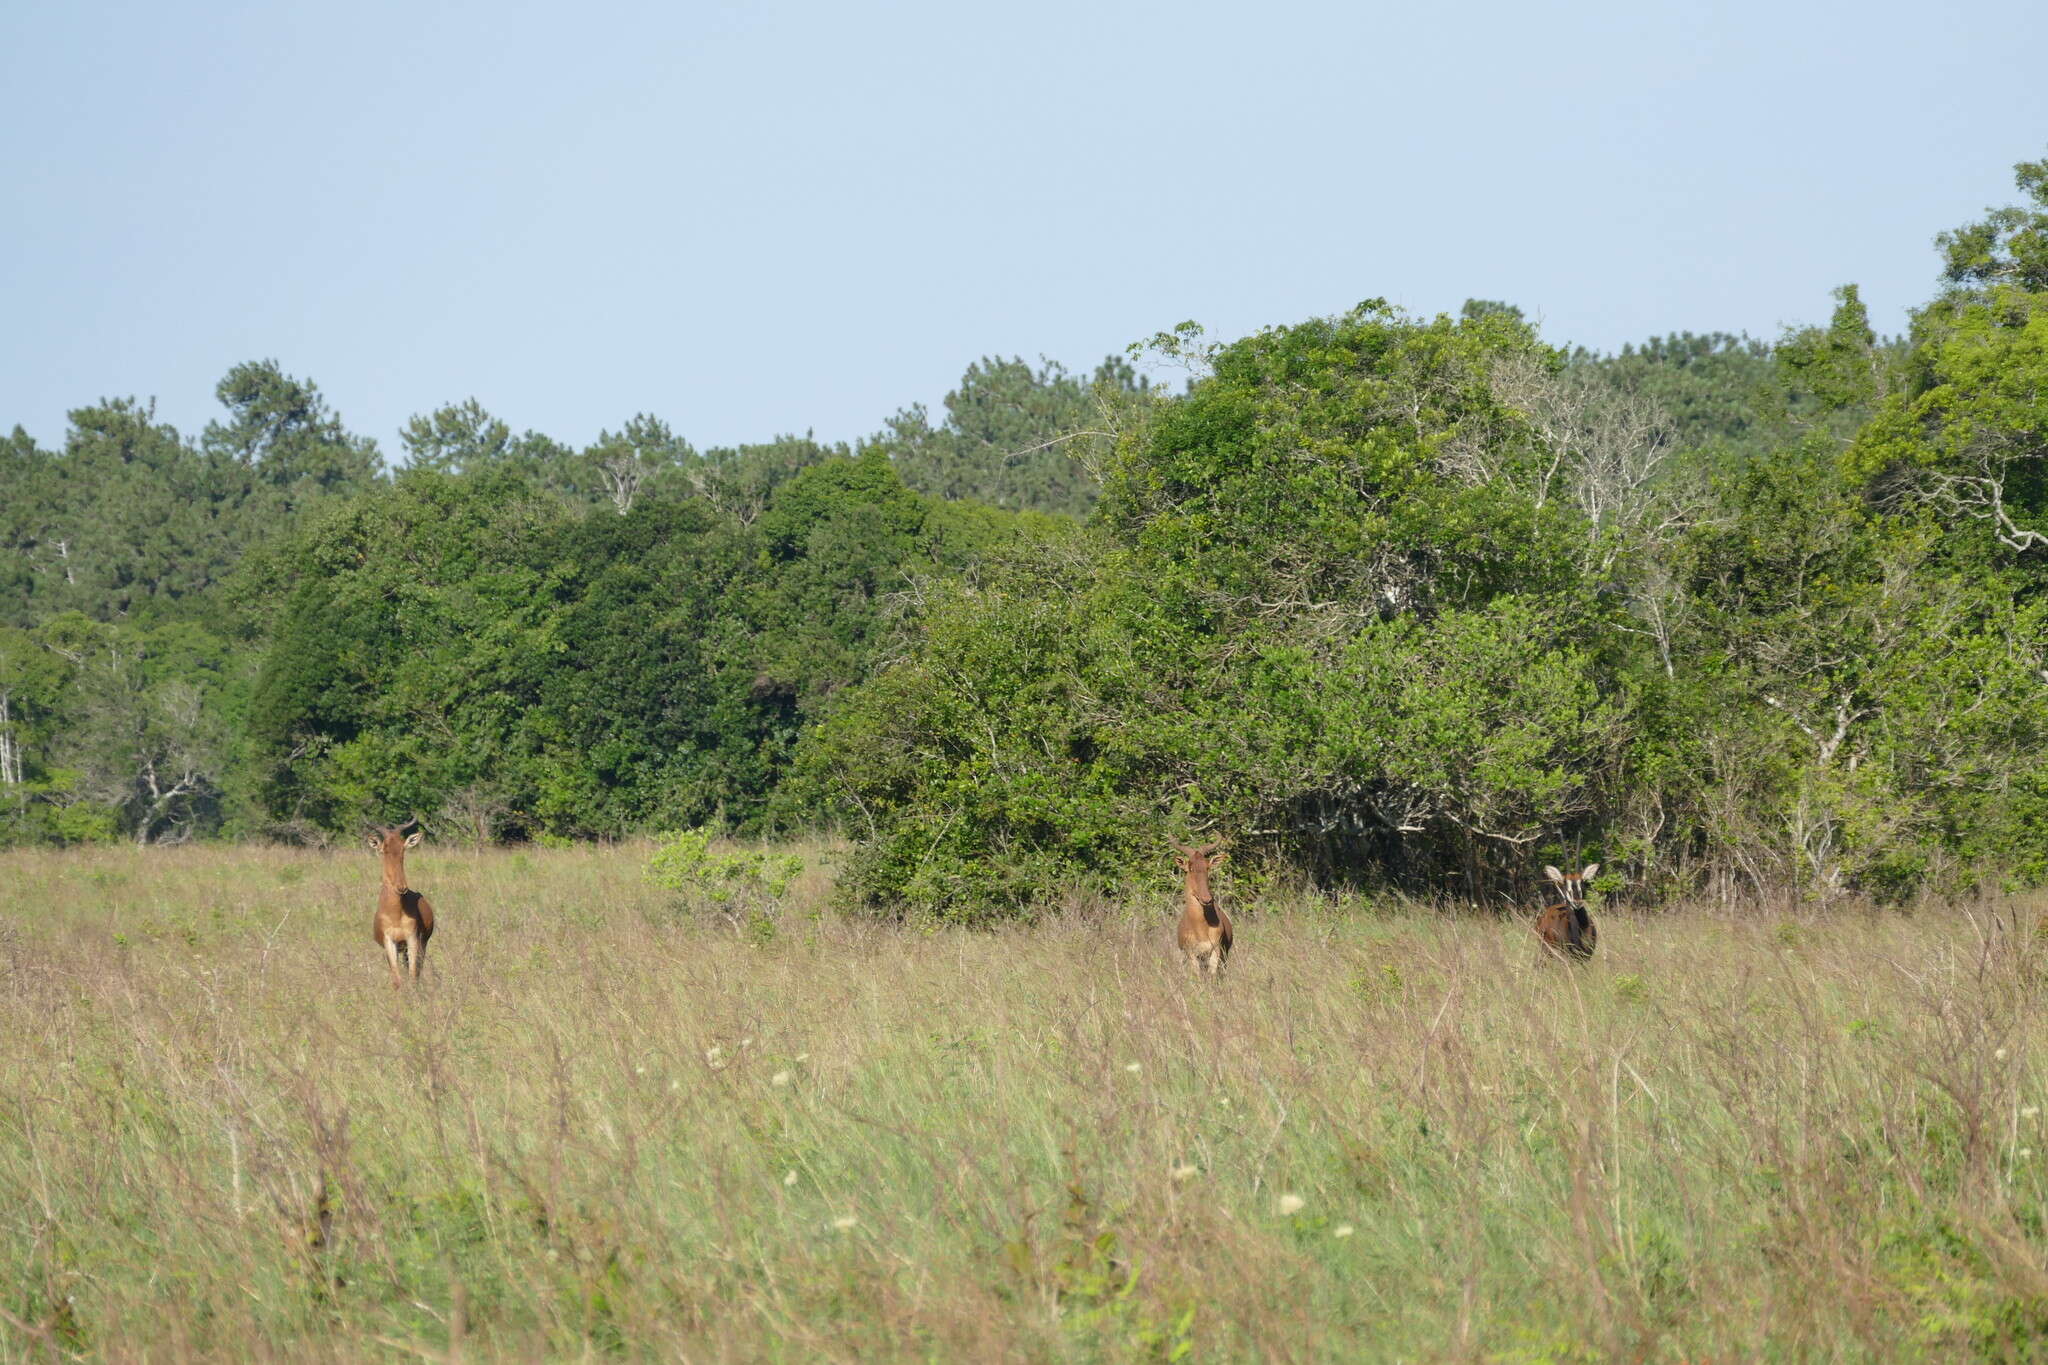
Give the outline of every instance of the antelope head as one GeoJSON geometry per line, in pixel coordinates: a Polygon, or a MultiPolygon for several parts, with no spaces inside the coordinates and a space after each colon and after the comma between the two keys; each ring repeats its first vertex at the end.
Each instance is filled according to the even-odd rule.
{"type": "Polygon", "coordinates": [[[1205,845],[1192,847],[1175,844],[1177,865],[1185,874],[1189,894],[1205,905],[1214,901],[1208,880],[1210,872],[1224,862],[1228,855],[1225,842],[1219,841],[1205,845]]]}
{"type": "Polygon", "coordinates": [[[1582,870],[1572,873],[1564,873],[1554,866],[1545,866],[1544,871],[1549,881],[1556,886],[1566,905],[1582,906],[1584,902],[1584,882],[1597,874],[1600,864],[1587,864],[1582,870]]]}
{"type": "Polygon", "coordinates": [[[373,826],[365,832],[369,846],[373,851],[390,854],[417,846],[423,838],[423,831],[413,828],[419,824],[419,817],[416,811],[410,819],[398,826],[373,826]],[[409,836],[404,832],[414,830],[409,836]]]}

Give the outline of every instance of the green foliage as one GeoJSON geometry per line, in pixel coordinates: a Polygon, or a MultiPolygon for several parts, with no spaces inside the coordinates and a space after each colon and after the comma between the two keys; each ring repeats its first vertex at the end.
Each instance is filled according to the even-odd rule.
{"type": "Polygon", "coordinates": [[[1012,533],[1018,518],[991,510],[942,512],[902,486],[886,459],[873,450],[860,459],[828,458],[774,484],[759,515],[742,522],[708,498],[675,488],[636,495],[630,507],[586,514],[508,468],[457,477],[419,469],[311,527],[262,568],[266,596],[282,602],[250,711],[258,806],[274,830],[303,837],[388,810],[437,810],[474,839],[608,835],[703,822],[744,830],[805,818],[800,802],[770,809],[800,730],[864,674],[890,628],[890,600],[924,574],[950,574],[1012,533]]]}
{"type": "Polygon", "coordinates": [[[84,842],[108,837],[116,827],[138,843],[184,842],[219,825],[231,750],[228,717],[236,709],[240,680],[234,655],[223,642],[190,622],[157,625],[107,624],[68,612],[32,632],[0,631],[0,748],[11,760],[10,780],[0,783],[0,841],[84,842]]]}
{"type": "Polygon", "coordinates": [[[25,626],[66,611],[80,611],[102,621],[133,615],[188,615],[205,610],[204,596],[219,585],[273,506],[272,493],[251,470],[224,456],[195,449],[167,425],[156,423],[151,409],[125,399],[72,411],[64,450],[43,453],[22,437],[7,445],[9,503],[1,525],[10,576],[23,591],[6,597],[7,623],[25,626]]]}
{"type": "Polygon", "coordinates": [[[945,396],[945,419],[935,426],[922,404],[899,411],[876,440],[890,455],[909,487],[939,499],[975,501],[1009,509],[1085,515],[1095,503],[1096,489],[1090,463],[1099,463],[1117,432],[1156,395],[1151,383],[1122,358],[1108,357],[1086,381],[1050,361],[1034,370],[1021,359],[984,358],[968,367],[957,388],[945,396]]]}
{"type": "Polygon", "coordinates": [[[1932,1350],[1965,1354],[1971,1359],[2021,1362],[2048,1359],[2048,1297],[2034,1287],[2038,1282],[2029,1260],[2017,1255],[2014,1241],[1986,1229],[1976,1238],[1948,1219],[1934,1218],[1921,1223],[1894,1227],[1882,1239],[1878,1258],[1888,1280],[1904,1295],[1917,1317],[1914,1334],[1919,1344],[1932,1350]]]}
{"type": "Polygon", "coordinates": [[[474,472],[506,461],[513,452],[512,430],[471,398],[460,405],[445,405],[430,414],[412,416],[399,435],[408,455],[408,467],[429,469],[444,473],[474,472]]]}
{"type": "Polygon", "coordinates": [[[801,856],[734,847],[714,848],[715,834],[707,828],[666,833],[647,863],[646,875],[652,883],[719,910],[760,910],[782,897],[792,880],[804,870],[801,856]]]}
{"type": "Polygon", "coordinates": [[[1570,824],[1599,803],[1586,794],[1613,784],[1628,704],[1595,628],[1605,611],[1592,597],[1530,595],[1539,588],[1570,589],[1574,546],[1567,517],[1512,485],[1538,465],[1536,443],[1490,387],[1490,363],[1500,355],[1548,357],[1512,315],[1416,322],[1372,304],[1341,318],[1266,332],[1216,353],[1213,373],[1119,448],[1108,472],[1096,538],[1042,548],[924,600],[918,653],[873,680],[815,737],[809,771],[866,841],[852,871],[855,888],[876,906],[910,905],[961,919],[1022,910],[1063,881],[1117,882],[1135,874],[1184,831],[1263,830],[1269,851],[1342,876],[1396,866],[1425,877],[1485,861],[1487,845],[1570,824]],[[1443,449],[1478,439],[1491,443],[1503,483],[1468,481],[1444,472],[1443,449]],[[1433,841],[1402,839],[1427,821],[1433,841]]]}
{"type": "Polygon", "coordinates": [[[508,799],[506,765],[520,755],[518,721],[555,649],[543,626],[549,576],[538,541],[568,519],[565,511],[508,476],[467,482],[419,471],[377,494],[357,500],[311,528],[291,554],[293,574],[281,585],[287,604],[253,696],[249,730],[259,766],[259,802],[271,819],[291,828],[304,821],[334,829],[395,810],[436,810],[460,793],[487,807],[508,799]]]}
{"type": "Polygon", "coordinates": [[[1696,334],[1688,332],[1650,338],[1644,343],[1627,345],[1614,357],[1575,352],[1569,362],[1612,389],[1644,398],[1669,419],[1677,446],[1687,449],[1715,448],[1751,457],[1767,452],[1774,433],[1769,413],[1759,399],[1774,381],[1774,350],[1762,341],[1721,333],[1696,334]]]}
{"type": "Polygon", "coordinates": [[[1824,413],[1850,409],[1866,414],[1888,389],[1888,356],[1872,329],[1857,285],[1844,285],[1836,291],[1837,305],[1828,328],[1792,332],[1777,349],[1777,364],[1795,390],[1812,396],[1824,413]]]}
{"type": "Polygon", "coordinates": [[[301,508],[321,494],[351,492],[367,486],[379,473],[379,458],[374,441],[349,434],[314,384],[285,375],[274,359],[237,365],[218,385],[215,394],[228,411],[228,421],[210,423],[202,436],[202,447],[255,472],[262,482],[277,491],[282,508],[301,508]]]}
{"type": "Polygon", "coordinates": [[[717,913],[741,929],[742,936],[757,947],[769,947],[779,936],[777,905],[794,879],[804,871],[800,855],[734,847],[714,847],[714,834],[707,828],[674,832],[662,836],[644,871],[649,881],[677,894],[678,901],[685,909],[717,913]]]}
{"type": "Polygon", "coordinates": [[[1936,244],[1943,251],[1946,278],[1957,285],[1983,287],[2007,286],[2034,293],[2048,292],[2048,159],[2015,165],[2015,185],[2030,203],[1991,209],[1983,221],[1939,236],[1936,244]]]}
{"type": "Polygon", "coordinates": [[[2039,442],[2047,315],[2001,284],[1975,304],[1946,301],[1908,360],[1874,336],[1856,290],[1844,289],[1830,327],[1791,334],[1776,353],[1726,338],[1670,337],[1608,361],[1549,353],[1510,306],[1473,303],[1459,319],[1411,320],[1379,304],[1212,348],[1190,327],[1159,337],[1154,348],[1201,371],[1185,398],[1158,401],[1110,457],[1092,537],[1017,554],[917,603],[917,645],[809,736],[803,776],[862,838],[849,883],[867,904],[971,920],[1030,911],[1063,884],[1147,885],[1167,841],[1204,830],[1235,835],[1257,860],[1331,882],[1389,880],[1419,892],[1514,897],[1538,848],[1627,860],[1630,882],[1719,876],[1726,885],[1900,898],[1931,882],[1964,884],[1995,869],[2048,874],[2040,753],[2048,718],[2039,678],[2048,643],[2031,561],[2007,569],[1955,533],[1960,510],[2029,560],[2048,536],[2039,442]],[[1897,494],[1914,466],[1936,476],[1911,498],[1897,494]],[[1682,428],[1663,404],[1689,403],[1682,428]]]}

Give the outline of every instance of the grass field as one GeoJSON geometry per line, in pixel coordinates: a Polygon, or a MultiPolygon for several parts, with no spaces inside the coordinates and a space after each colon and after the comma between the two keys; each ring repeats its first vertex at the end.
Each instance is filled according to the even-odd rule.
{"type": "Polygon", "coordinates": [[[844,921],[824,912],[825,872],[798,881],[770,926],[692,914],[640,878],[647,848],[473,853],[428,844],[410,869],[441,915],[421,989],[394,996],[368,934],[378,869],[371,853],[209,849],[1,854],[0,1359],[1300,1360],[1847,1360],[2048,1358],[2042,990],[2032,902],[1810,917],[1602,913],[1599,958],[1577,970],[1541,958],[1525,923],[1397,908],[1239,905],[1238,955],[1221,983],[1190,982],[1170,951],[1175,898],[1016,932],[925,932],[844,921]]]}

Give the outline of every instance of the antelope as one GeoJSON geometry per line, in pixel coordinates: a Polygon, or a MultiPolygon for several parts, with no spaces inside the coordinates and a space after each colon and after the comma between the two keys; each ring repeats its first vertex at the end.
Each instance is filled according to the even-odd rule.
{"type": "Polygon", "coordinates": [[[1599,864],[1588,864],[1579,872],[1567,874],[1552,866],[1545,866],[1544,873],[1563,899],[1547,904],[1536,920],[1535,931],[1544,944],[1553,954],[1584,960],[1593,955],[1598,933],[1584,905],[1584,882],[1598,874],[1599,864]]]}
{"type": "Polygon", "coordinates": [[[405,961],[414,982],[418,980],[434,925],[434,912],[428,900],[406,884],[404,851],[421,843],[423,832],[404,833],[420,822],[416,812],[410,820],[397,827],[382,826],[367,835],[370,848],[381,854],[383,877],[373,924],[373,941],[387,953],[393,990],[401,988],[400,961],[405,961]]]}
{"type": "Polygon", "coordinates": [[[1185,871],[1185,906],[1177,928],[1177,943],[1191,970],[1199,975],[1205,968],[1211,976],[1219,974],[1232,948],[1233,934],[1230,918],[1219,907],[1210,885],[1209,874],[1227,858],[1221,842],[1198,847],[1175,846],[1178,854],[1177,863],[1185,871]]]}

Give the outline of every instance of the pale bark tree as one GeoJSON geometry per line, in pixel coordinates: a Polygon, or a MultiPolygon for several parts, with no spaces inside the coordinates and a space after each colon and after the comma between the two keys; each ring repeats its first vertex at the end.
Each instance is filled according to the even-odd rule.
{"type": "MultiPolygon", "coordinates": [[[[1631,548],[1664,544],[1693,520],[1697,507],[1665,486],[1667,466],[1674,451],[1675,423],[1652,399],[1609,383],[1585,368],[1570,368],[1558,373],[1538,356],[1514,353],[1496,361],[1490,379],[1497,400],[1523,416],[1542,453],[1526,477],[1531,495],[1540,508],[1554,497],[1564,497],[1584,515],[1588,526],[1587,567],[1605,573],[1631,548]]],[[[1460,466],[1451,471],[1467,478],[1498,478],[1502,459],[1471,448],[1458,450],[1460,466]]]]}
{"type": "Polygon", "coordinates": [[[23,782],[22,747],[16,732],[13,711],[13,698],[10,690],[0,687],[0,785],[19,785],[23,782]]]}

